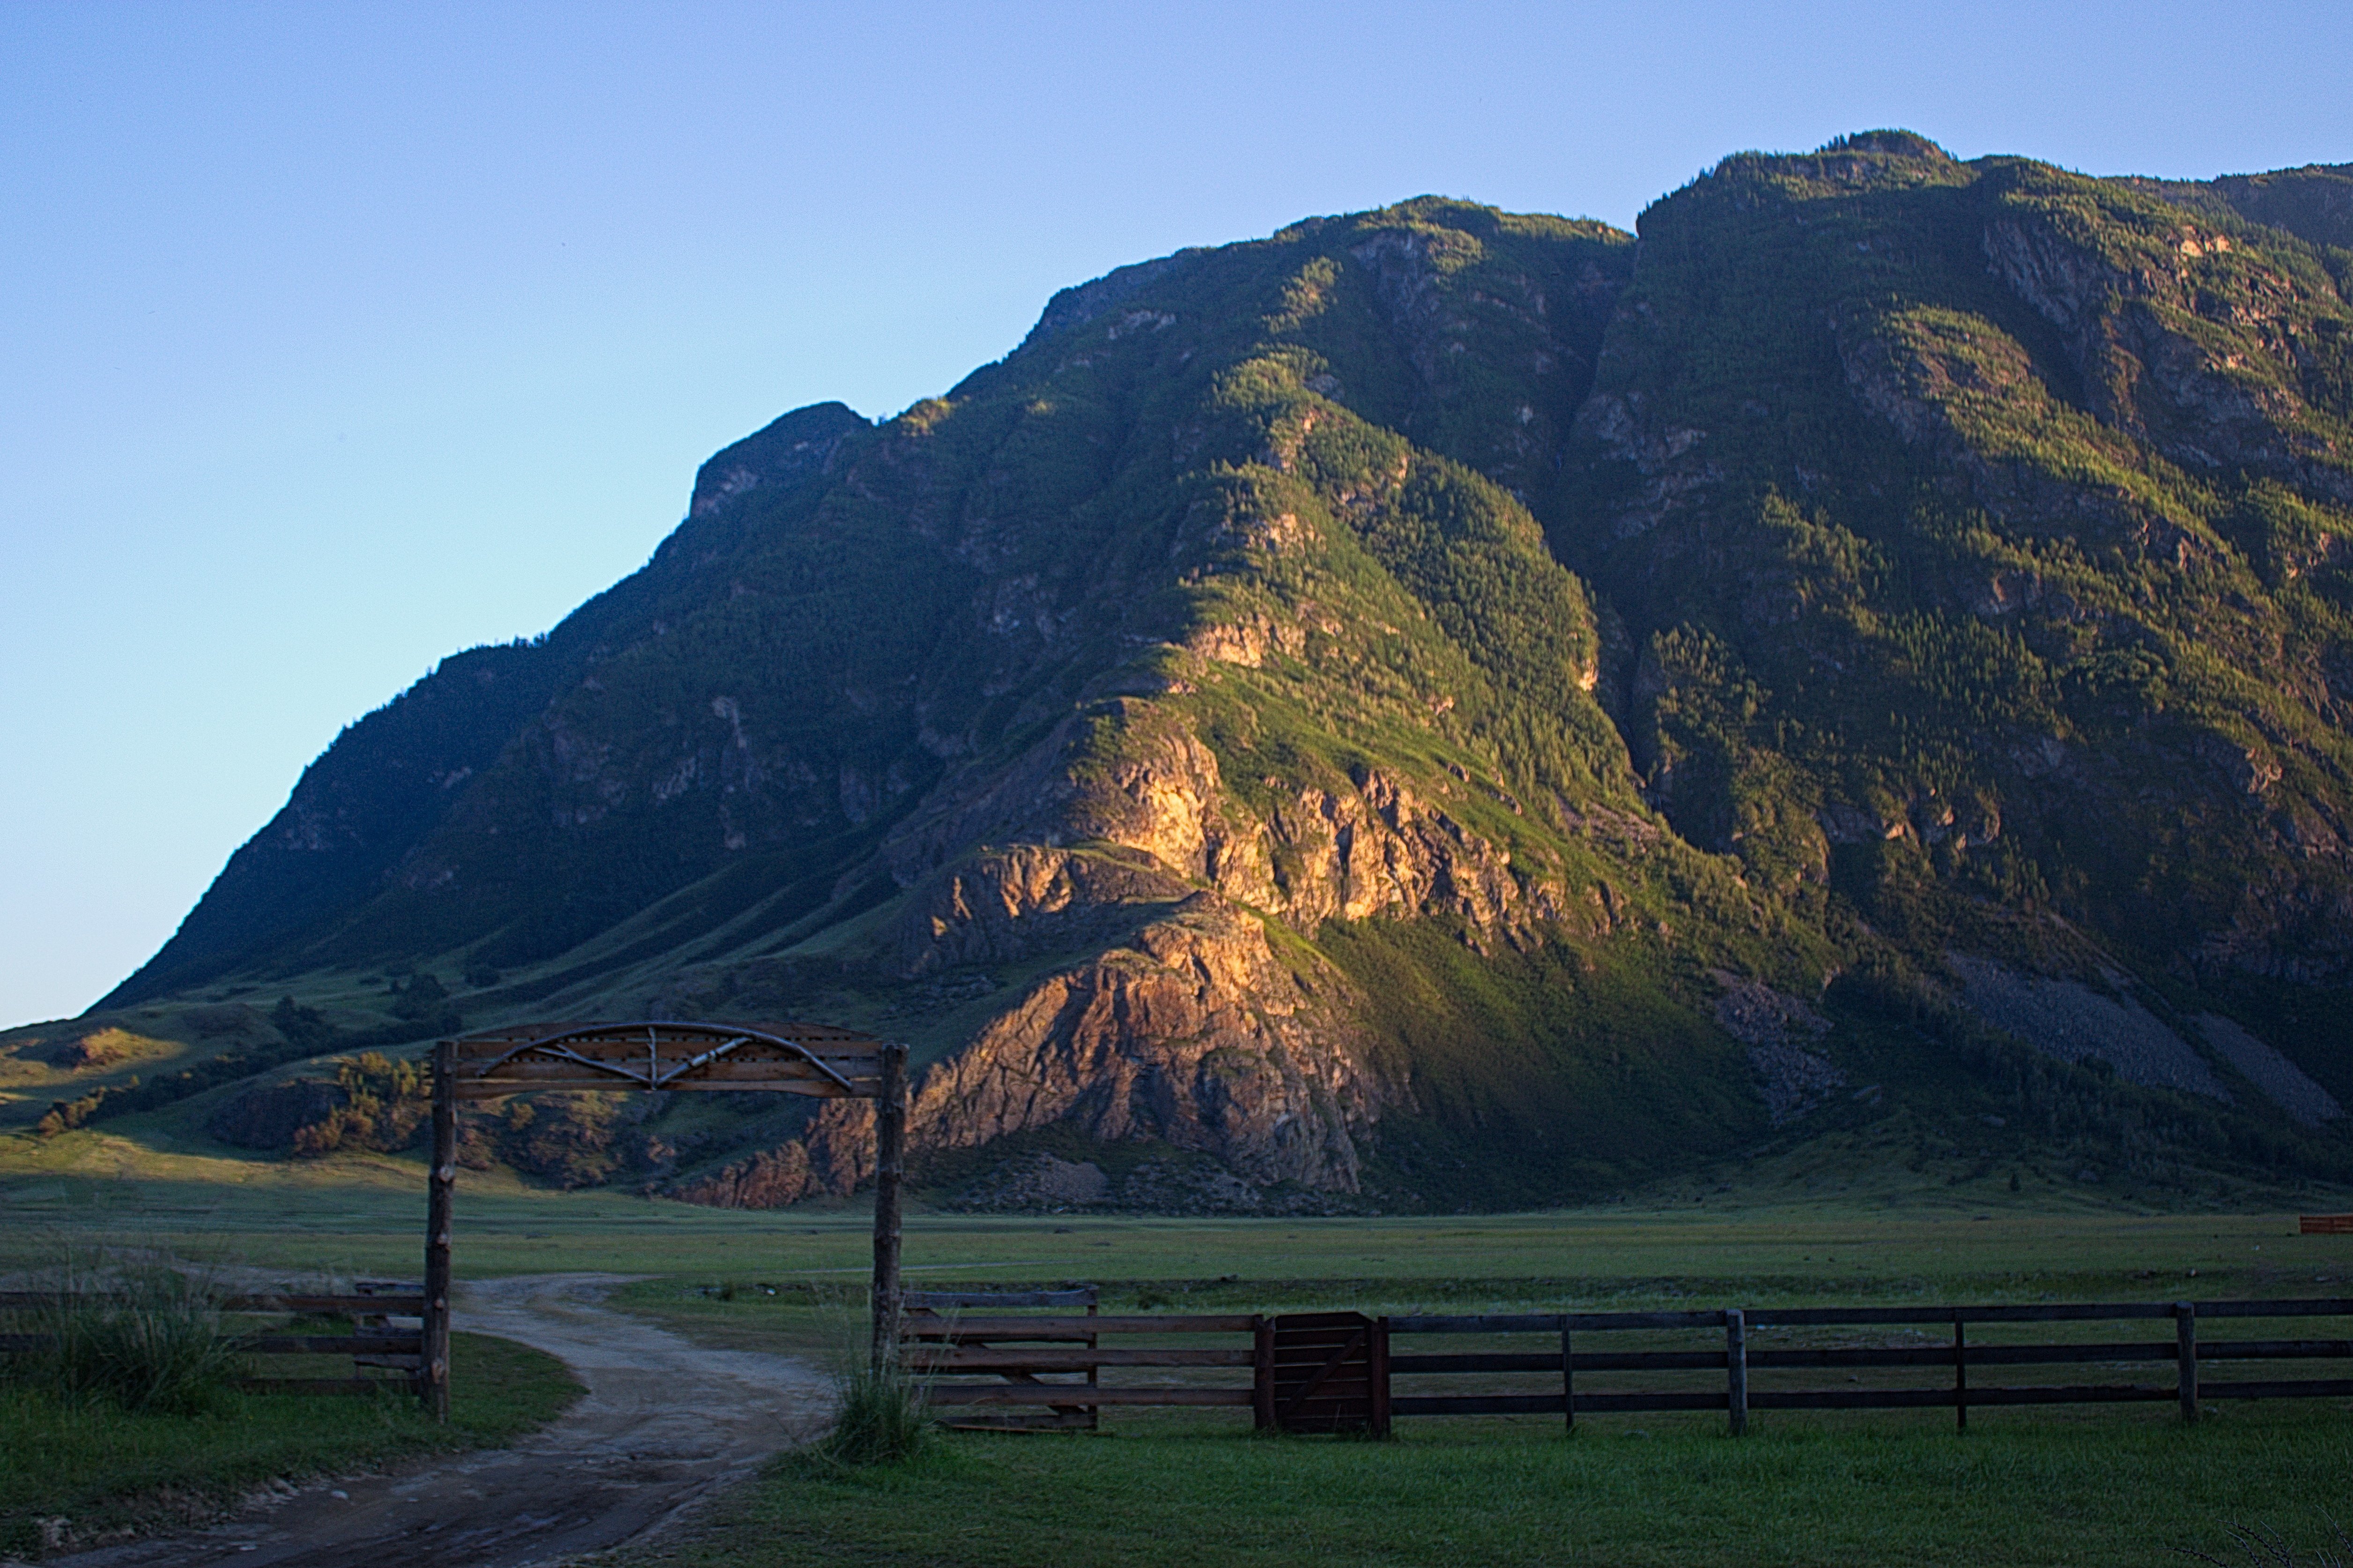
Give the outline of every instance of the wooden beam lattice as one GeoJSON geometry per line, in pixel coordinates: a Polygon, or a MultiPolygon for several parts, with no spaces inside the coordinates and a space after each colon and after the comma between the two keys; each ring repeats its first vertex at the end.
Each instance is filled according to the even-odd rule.
{"type": "Polygon", "coordinates": [[[429,1164],[423,1321],[417,1385],[437,1417],[448,1420],[458,1101],[554,1090],[776,1092],[874,1101],[876,1142],[872,1358],[878,1372],[895,1352],[899,1320],[900,1186],[903,1173],[907,1047],[836,1026],[805,1023],[649,1021],[538,1023],[482,1031],[438,1042],[433,1054],[432,1152],[429,1164]]]}
{"type": "Polygon", "coordinates": [[[481,1099],[543,1090],[622,1089],[639,1091],[773,1091],[826,1098],[877,1098],[882,1088],[884,1042],[839,1026],[802,1023],[717,1024],[675,1021],[640,1021],[622,1023],[557,1023],[475,1033],[453,1041],[452,1089],[460,1099],[481,1099]]]}

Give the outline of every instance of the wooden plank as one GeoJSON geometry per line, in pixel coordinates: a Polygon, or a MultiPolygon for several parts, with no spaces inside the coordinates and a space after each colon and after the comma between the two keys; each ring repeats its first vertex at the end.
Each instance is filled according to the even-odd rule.
{"type": "Polygon", "coordinates": [[[352,1377],[348,1378],[248,1378],[237,1380],[234,1385],[243,1391],[264,1394],[369,1394],[380,1391],[406,1394],[411,1392],[412,1384],[409,1379],[352,1377]]]}
{"type": "Polygon", "coordinates": [[[1258,1320],[1256,1314],[1145,1315],[1045,1315],[1019,1317],[966,1314],[935,1328],[917,1320],[903,1326],[907,1337],[1021,1339],[1027,1337],[1066,1337],[1109,1333],[1193,1334],[1201,1333],[1248,1333],[1255,1331],[1258,1320]]]}
{"type": "MultiPolygon", "coordinates": [[[[1751,1409],[1827,1409],[1928,1408],[1953,1406],[1957,1404],[1957,1390],[1948,1387],[1918,1389],[1852,1389],[1811,1391],[1751,1390],[1747,1399],[1751,1409]]],[[[1971,1388],[1968,1396],[1971,1404],[1979,1403],[1978,1390],[1971,1388]]]]}
{"type": "MultiPolygon", "coordinates": [[[[1398,1416],[1415,1415],[1559,1414],[1565,1409],[1563,1396],[1557,1394],[1540,1394],[1409,1395],[1393,1395],[1389,1403],[1391,1414],[1398,1416]]],[[[1588,1395],[1578,1394],[1578,1407],[1591,1409],[1588,1395]]]]}
{"type": "Polygon", "coordinates": [[[2353,1396],[2353,1379],[2302,1380],[2280,1382],[2201,1382],[2198,1395],[2202,1400],[2223,1398],[2255,1399],[2319,1397],[2333,1398],[2353,1396]]]}
{"type": "Polygon", "coordinates": [[[237,1348],[246,1352],[267,1354],[304,1353],[362,1353],[377,1354],[420,1353],[424,1345],[422,1333],[414,1332],[406,1334],[375,1335],[270,1335],[252,1337],[240,1342],[237,1348]]]}
{"type": "Polygon", "coordinates": [[[1327,1330],[1344,1330],[1351,1333],[1365,1330],[1367,1321],[1363,1314],[1351,1310],[1337,1310],[1317,1313],[1283,1313],[1279,1318],[1278,1331],[1284,1334],[1327,1330]]]}
{"type": "Polygon", "coordinates": [[[1019,1291],[903,1291],[902,1303],[909,1311],[981,1308],[1040,1308],[1092,1306],[1099,1300],[1097,1289],[1091,1288],[1019,1291]]]}
{"type": "MultiPolygon", "coordinates": [[[[2126,1363],[2174,1360],[2177,1347],[2169,1342],[2087,1342],[2079,1344],[2007,1345],[1969,1344],[1967,1348],[1967,1362],[1971,1366],[2126,1363]]],[[[1954,1351],[1948,1345],[1905,1347],[1833,1347],[1750,1351],[1751,1366],[1776,1368],[1861,1368],[1917,1366],[1950,1367],[1954,1363],[1954,1351]]]]}
{"type": "Polygon", "coordinates": [[[1578,1411],[1614,1412],[1713,1411],[1727,1408],[1727,1395],[1723,1390],[1685,1392],[1678,1391],[1577,1393],[1577,1405],[1578,1411]]]}
{"type": "Polygon", "coordinates": [[[1250,1348],[1114,1348],[1053,1350],[996,1349],[982,1347],[954,1347],[938,1351],[909,1350],[902,1354],[904,1365],[931,1373],[987,1371],[1081,1372],[1101,1367],[1239,1367],[1253,1365],[1255,1352],[1250,1348]]]}
{"type": "Polygon", "coordinates": [[[1046,1405],[1088,1407],[1105,1405],[1247,1406],[1252,1404],[1254,1391],[1249,1387],[1227,1388],[1155,1387],[1134,1388],[1095,1387],[1083,1384],[936,1385],[928,1391],[925,1401],[932,1405],[1046,1405]]]}
{"type": "Polygon", "coordinates": [[[2353,1341],[2342,1340],[2316,1341],[2201,1341],[2195,1342],[2196,1355],[2200,1361],[2236,1359],[2353,1359],[2353,1341]]]}
{"type": "Polygon", "coordinates": [[[1751,1327],[1856,1326],[1914,1324],[1949,1326],[1957,1311],[1965,1322],[2033,1322],[2172,1318],[2171,1303],[2133,1303],[2055,1304],[1874,1308],[1760,1308],[1748,1316],[1751,1327]]]}
{"type": "Polygon", "coordinates": [[[1972,1384],[1968,1395],[1971,1405],[2134,1402],[2158,1400],[2172,1402],[2177,1396],[2173,1386],[2097,1384],[2092,1385],[2033,1387],[1982,1387],[1972,1384]]]}
{"type": "Polygon", "coordinates": [[[1574,1331],[1698,1328],[1720,1328],[1724,1321],[1723,1310],[1589,1313],[1406,1315],[1390,1318],[1391,1333],[1456,1333],[1559,1332],[1565,1328],[1574,1331]]]}
{"type": "Polygon", "coordinates": [[[1392,1333],[1527,1332],[1558,1332],[1567,1321],[1567,1314],[1472,1314],[1440,1315],[1424,1314],[1394,1316],[1389,1320],[1392,1333]]]}
{"type": "Polygon", "coordinates": [[[457,1069],[461,1079],[485,1082],[508,1072],[539,1071],[601,1078],[604,1067],[659,1076],[681,1069],[695,1078],[783,1070],[823,1076],[819,1064],[847,1077],[876,1077],[880,1055],[858,1054],[840,1056],[820,1048],[807,1055],[784,1047],[751,1041],[723,1058],[691,1066],[691,1060],[712,1042],[670,1042],[668,1050],[650,1058],[643,1043],[571,1041],[543,1053],[526,1048],[510,1057],[511,1047],[483,1053],[482,1058],[459,1060],[457,1069]]]}
{"type": "Polygon", "coordinates": [[[2299,1216],[2299,1233],[2305,1235],[2353,1235],[2353,1215],[2315,1215],[2299,1216]]]}
{"type": "MultiPolygon", "coordinates": [[[[1562,1363],[1557,1350],[1545,1353],[1494,1352],[1491,1353],[1392,1355],[1391,1367],[1398,1375],[1423,1375],[1472,1373],[1559,1372],[1562,1363]]],[[[1577,1352],[1572,1357],[1572,1371],[1613,1371],[1722,1370],[1726,1363],[1723,1351],[1698,1352],[1577,1352]]],[[[1751,1364],[1760,1363],[1759,1352],[1750,1352],[1751,1364]]]]}
{"type": "MultiPolygon", "coordinates": [[[[1548,1353],[1395,1354],[1390,1359],[1391,1371],[1398,1376],[1478,1373],[1557,1372],[1561,1365],[1560,1353],[1556,1350],[1548,1353]]],[[[1581,1368],[1586,1364],[1582,1357],[1577,1364],[1581,1368]]]]}
{"type": "Polygon", "coordinates": [[[422,1294],[396,1296],[382,1295],[372,1296],[297,1293],[233,1295],[222,1302],[224,1311],[271,1311],[417,1316],[424,1311],[425,1299],[422,1294]]]}
{"type": "MultiPolygon", "coordinates": [[[[1844,1369],[1953,1366],[1955,1353],[1949,1346],[1788,1348],[1747,1351],[1747,1364],[1757,1369],[1844,1369]]],[[[2086,1343],[2023,1346],[1971,1344],[1966,1350],[1971,1366],[2161,1362],[2177,1359],[2174,1343],[2086,1343]]],[[[1391,1367],[1398,1375],[1555,1372],[1561,1366],[1557,1352],[1546,1353],[1495,1352],[1392,1356],[1391,1367]]],[[[1572,1359],[1574,1371],[1721,1370],[1725,1364],[1725,1352],[1577,1352],[1572,1359]]],[[[2267,1342],[2204,1342],[2197,1347],[2200,1359],[2353,1359],[2353,1341],[2267,1342]]]]}
{"type": "MultiPolygon", "coordinates": [[[[820,1075],[786,1078],[772,1074],[734,1079],[686,1079],[662,1084],[661,1092],[781,1092],[821,1098],[871,1098],[873,1080],[859,1075],[847,1075],[852,1087],[849,1092],[820,1075]]],[[[633,1089],[643,1087],[625,1079],[601,1076],[553,1079],[520,1078],[488,1078],[456,1080],[452,1089],[458,1099],[467,1100],[497,1099],[522,1093],[633,1089]]]]}
{"type": "Polygon", "coordinates": [[[479,1030],[458,1037],[452,1042],[459,1055],[494,1054],[499,1047],[598,1030],[643,1049],[645,1032],[650,1027],[664,1040],[717,1037],[723,1038],[747,1032],[831,1049],[869,1051],[878,1055],[885,1043],[878,1037],[846,1026],[803,1020],[571,1020],[543,1022],[479,1030]]]}
{"type": "MultiPolygon", "coordinates": [[[[423,1310],[423,1296],[317,1294],[313,1293],[262,1293],[227,1296],[218,1302],[219,1310],[231,1312],[304,1312],[417,1315],[423,1310]]],[[[43,1308],[56,1305],[58,1298],[52,1292],[0,1292],[0,1308],[43,1308]]]]}

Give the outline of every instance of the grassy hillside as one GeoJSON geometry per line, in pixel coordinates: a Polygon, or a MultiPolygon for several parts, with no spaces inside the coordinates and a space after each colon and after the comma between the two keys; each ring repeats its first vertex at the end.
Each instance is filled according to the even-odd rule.
{"type": "MultiPolygon", "coordinates": [[[[1732,156],[1621,231],[1430,197],[1126,268],[1058,296],[1015,353],[878,426],[833,404],[795,412],[705,464],[686,520],[643,570],[533,645],[463,655],[336,742],[163,952],[90,1019],[16,1037],[6,1117],[100,1125],[128,1116],[196,1139],[296,1122],[324,1158],[397,1152],[414,1127],[397,1068],[358,1054],[519,1016],[818,1016],[910,1039],[922,1064],[914,1136],[944,1200],[1025,1192],[1067,1165],[1127,1205],[1473,1208],[1603,1195],[1707,1163],[1869,1145],[1993,1182],[2032,1165],[2172,1194],[2352,1175],[2353,1041],[2341,1000],[2353,928],[2353,334],[2327,170],[2193,190],[2082,177],[2013,157],[1958,163],[1915,135],[1876,132],[1799,157],[1732,156]],[[105,1026],[174,1039],[168,1086],[35,1060],[105,1026]],[[248,1042],[223,1057],[190,1019],[242,1007],[248,1042]],[[236,1068],[322,1083],[248,1102],[236,1068]]],[[[605,1100],[504,1108],[471,1124],[470,1155],[558,1184],[607,1183],[731,1204],[845,1195],[861,1176],[807,1109],[605,1100]]]]}

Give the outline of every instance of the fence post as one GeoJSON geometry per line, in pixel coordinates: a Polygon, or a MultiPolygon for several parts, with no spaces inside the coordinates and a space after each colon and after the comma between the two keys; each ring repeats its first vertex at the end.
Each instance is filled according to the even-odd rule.
{"type": "Polygon", "coordinates": [[[1369,1425],[1373,1436],[1386,1437],[1390,1435],[1389,1320],[1383,1316],[1374,1320],[1368,1342],[1369,1425]]]}
{"type": "Polygon", "coordinates": [[[1961,1310],[1957,1307],[1953,1310],[1953,1350],[1955,1372],[1955,1401],[1957,1418],[1957,1432],[1966,1432],[1968,1403],[1967,1364],[1963,1319],[1961,1310]]]}
{"type": "Polygon", "coordinates": [[[1271,1319],[1261,1314],[1257,1317],[1254,1329],[1254,1368],[1253,1398],[1255,1426],[1260,1431],[1271,1431],[1276,1426],[1274,1383],[1273,1325],[1271,1319]]]}
{"type": "Polygon", "coordinates": [[[2176,1302],[2179,1400],[2181,1415],[2185,1422],[2195,1423],[2198,1418],[2198,1384],[2196,1310],[2194,1302],[2176,1302]]]}
{"type": "Polygon", "coordinates": [[[1736,1308],[1725,1310],[1725,1323],[1729,1426],[1731,1436],[1745,1436],[1747,1415],[1747,1372],[1746,1352],[1744,1310],[1736,1308]]]}
{"type": "Polygon", "coordinates": [[[452,1289],[451,1247],[456,1164],[455,1041],[437,1041],[432,1056],[431,1154],[428,1173],[428,1205],[419,1384],[427,1407],[436,1421],[447,1423],[449,1414],[449,1322],[452,1289]]]}
{"type": "Polygon", "coordinates": [[[907,1109],[906,1075],[907,1046],[893,1043],[882,1047],[876,1117],[876,1171],[873,1226],[872,1320],[871,1370],[879,1376],[898,1361],[901,1284],[901,1188],[904,1164],[904,1137],[907,1109]]]}
{"type": "Polygon", "coordinates": [[[1574,1394],[1572,1342],[1568,1317],[1565,1314],[1562,1319],[1561,1342],[1561,1368],[1564,1402],[1565,1426],[1569,1435],[1574,1433],[1574,1394]]]}

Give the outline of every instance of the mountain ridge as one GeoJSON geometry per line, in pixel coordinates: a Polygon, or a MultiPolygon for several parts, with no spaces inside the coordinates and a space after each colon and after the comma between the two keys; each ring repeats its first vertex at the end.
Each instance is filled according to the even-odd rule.
{"type": "MultiPolygon", "coordinates": [[[[642,569],[533,644],[461,654],[339,739],[164,948],[100,1010],[288,986],[370,1019],[367,974],[415,970],[480,1022],[536,1008],[839,1017],[912,1037],[922,1058],[914,1132],[942,1180],[1026,1192],[1019,1163],[1150,1159],[1120,1179],[1172,1203],[1435,1205],[1550,1200],[1883,1118],[1875,1073],[1932,1140],[2026,1156],[2016,1113],[2147,1173],[2248,1161],[2316,1173],[2348,1169],[2333,1118],[2298,1121],[2261,1084],[2281,1066],[2326,1099],[2353,1093],[2344,1026],[2325,1022],[2348,963],[2348,257],[2325,240],[2335,170],[2184,189],[2081,177],[2015,158],[1958,163],[1909,132],[1869,132],[1800,156],[1735,155],[1646,211],[1636,233],[1430,197],[1125,268],[1057,295],[1011,354],[879,426],[836,404],[795,410],[702,465],[683,521],[642,569]],[[2146,1070],[2104,1008],[2140,1013],[2211,1079],[2146,1070]],[[2323,239],[2247,218],[2263,202],[2323,239]]],[[[855,1186],[856,1107],[732,1125],[586,1118],[607,1174],[702,1202],[783,1202],[855,1186]]]]}

